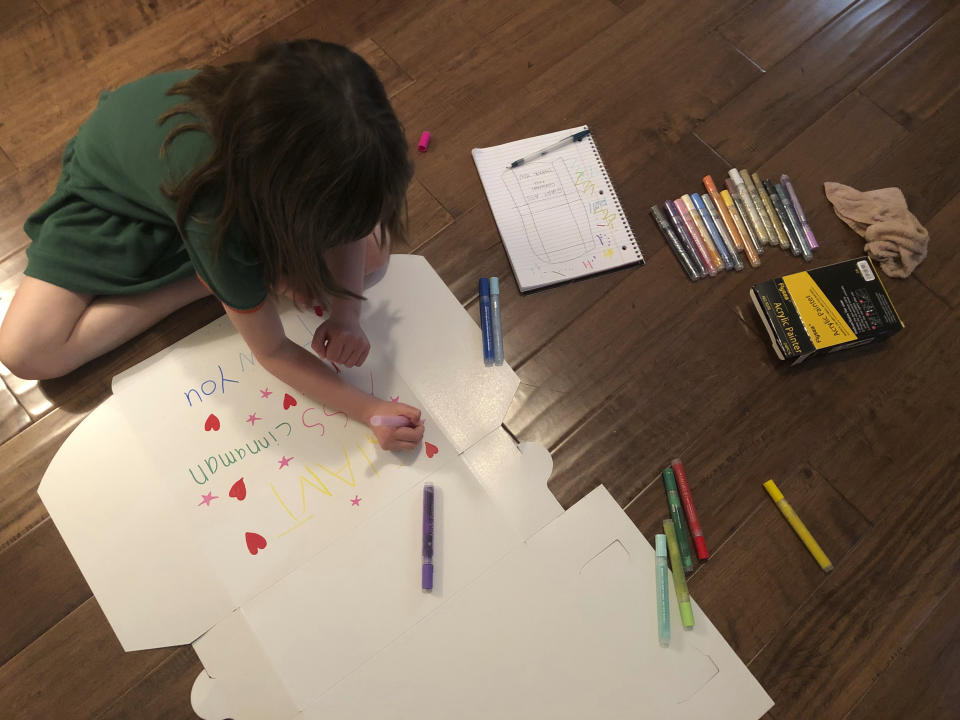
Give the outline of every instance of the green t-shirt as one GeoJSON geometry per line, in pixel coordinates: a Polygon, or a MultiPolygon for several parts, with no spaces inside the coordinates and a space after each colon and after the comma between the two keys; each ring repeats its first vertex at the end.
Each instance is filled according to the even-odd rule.
{"type": "Polygon", "coordinates": [[[215,258],[212,249],[221,201],[213,196],[196,200],[181,235],[176,226],[176,205],[159,189],[166,180],[178,181],[210,156],[214,144],[207,133],[195,129],[181,134],[170,143],[161,158],[160,147],[172,129],[196,118],[179,114],[158,125],[156,120],[169,108],[186,100],[185,96],[167,96],[167,90],[196,71],[178,71],[149,76],[102,95],[98,106],[64,150],[62,175],[53,196],[27,220],[24,230],[33,241],[27,252],[29,262],[25,274],[82,293],[97,295],[133,294],[150,290],[196,274],[227,305],[242,311],[255,308],[265,299],[268,289],[263,276],[263,266],[252,243],[240,229],[231,225],[215,258]]]}

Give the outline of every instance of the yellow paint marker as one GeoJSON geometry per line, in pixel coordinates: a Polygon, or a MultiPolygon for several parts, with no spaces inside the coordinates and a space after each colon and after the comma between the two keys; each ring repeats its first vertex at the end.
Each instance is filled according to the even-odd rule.
{"type": "Polygon", "coordinates": [[[762,484],[790,525],[824,571],[829,572],[833,570],[833,565],[820,546],[786,500],[774,481],[771,479],[762,484]]]}

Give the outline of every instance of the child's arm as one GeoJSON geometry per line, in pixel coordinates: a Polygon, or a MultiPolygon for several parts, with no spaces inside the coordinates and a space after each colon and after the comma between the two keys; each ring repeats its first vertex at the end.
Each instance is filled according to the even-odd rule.
{"type": "Polygon", "coordinates": [[[412,427],[393,428],[378,426],[371,428],[383,448],[389,450],[404,450],[417,448],[422,438],[424,429],[419,410],[409,405],[385,401],[363,392],[343,381],[316,356],[287,338],[273,301],[269,296],[262,306],[254,312],[238,312],[224,305],[227,314],[262,366],[277,378],[306,395],[332,408],[346,412],[348,416],[369,426],[372,415],[404,415],[410,419],[412,427]]]}
{"type": "MultiPolygon", "coordinates": [[[[321,357],[348,367],[362,365],[369,352],[370,344],[359,323],[361,302],[358,298],[334,296],[331,300],[330,318],[318,328],[312,347],[321,357]]],[[[331,248],[324,255],[329,270],[345,288],[357,294],[362,294],[367,246],[366,239],[331,248]]]]}

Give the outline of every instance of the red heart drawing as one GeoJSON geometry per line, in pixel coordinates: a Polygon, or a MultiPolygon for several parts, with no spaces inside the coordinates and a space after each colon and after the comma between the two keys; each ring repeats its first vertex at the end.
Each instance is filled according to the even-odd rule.
{"type": "Polygon", "coordinates": [[[320,306],[314,306],[314,311],[317,316],[322,317],[324,312],[322,307],[320,306]]]}
{"type": "Polygon", "coordinates": [[[228,494],[230,497],[234,497],[239,501],[243,501],[246,496],[246,490],[244,480],[242,476],[238,481],[233,484],[230,489],[228,494]]]}
{"type": "Polygon", "coordinates": [[[256,555],[260,549],[264,549],[267,544],[266,539],[258,533],[246,532],[245,537],[247,548],[251,555],[256,555]]]}
{"type": "Polygon", "coordinates": [[[285,393],[283,401],[283,409],[289,409],[289,408],[297,405],[296,399],[292,397],[289,393],[285,393]]]}
{"type": "Polygon", "coordinates": [[[211,431],[209,430],[218,431],[220,428],[220,422],[217,416],[211,413],[206,420],[204,427],[205,431],[211,431]]]}
{"type": "Polygon", "coordinates": [[[434,457],[438,452],[438,447],[429,442],[425,442],[425,448],[427,457],[430,458],[434,457]]]}

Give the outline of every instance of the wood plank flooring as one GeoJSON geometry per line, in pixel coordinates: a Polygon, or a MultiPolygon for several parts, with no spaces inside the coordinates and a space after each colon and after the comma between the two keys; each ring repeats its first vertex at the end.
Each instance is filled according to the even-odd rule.
{"type": "MultiPolygon", "coordinates": [[[[9,0],[0,6],[0,315],[4,312],[26,268],[23,220],[53,190],[63,145],[95,106],[98,92],[159,70],[242,60],[263,43],[314,36],[349,45],[377,68],[413,143],[426,128],[434,134],[430,152],[414,155],[416,177],[409,193],[411,242],[397,251],[423,253],[475,318],[477,276],[501,275],[506,357],[522,379],[504,425],[515,437],[547,445],[556,465],[549,487],[567,507],[602,482],[651,541],[666,508],[657,473],[674,455],[683,457],[713,555],[690,577],[693,595],[777,703],[767,717],[812,719],[955,718],[960,695],[959,449],[960,263],[957,259],[960,188],[960,7],[949,0],[720,0],[707,4],[667,0],[395,1],[250,0],[9,0]],[[821,245],[814,262],[824,264],[861,253],[863,241],[836,218],[821,189],[827,179],[867,189],[898,185],[931,235],[930,256],[910,279],[885,281],[907,328],[884,345],[785,369],[775,359],[745,293],[753,283],[806,266],[786,253],[768,249],[760,268],[689,284],[647,216],[649,205],[697,189],[704,173],[723,176],[730,163],[768,175],[791,174],[821,245]],[[590,123],[647,260],[647,265],[524,296],[518,292],[468,151],[581,123],[590,123]],[[773,476],[834,561],[835,572],[823,575],[760,488],[773,476]]],[[[188,690],[202,667],[190,647],[124,654],[35,491],[46,467],[70,431],[110,393],[110,378],[220,315],[215,302],[202,300],[68,377],[37,384],[0,371],[0,718],[192,718],[188,690]]]]}

